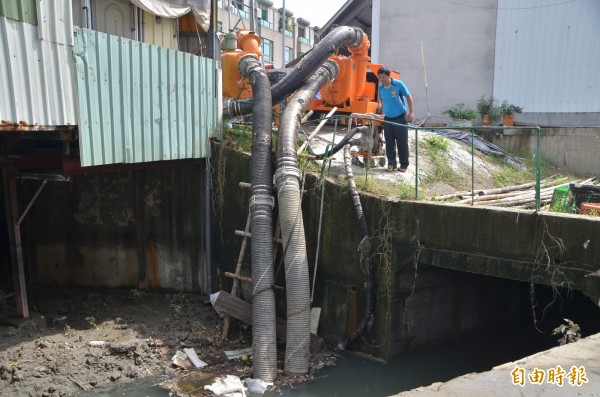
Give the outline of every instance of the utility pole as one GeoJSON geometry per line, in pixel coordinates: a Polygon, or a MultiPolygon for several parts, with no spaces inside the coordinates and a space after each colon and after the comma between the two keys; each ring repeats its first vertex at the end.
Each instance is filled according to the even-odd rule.
{"type": "Polygon", "coordinates": [[[282,68],[286,67],[285,66],[286,41],[286,33],[285,35],[286,27],[286,9],[285,0],[283,0],[282,15],[282,45],[282,68]]]}

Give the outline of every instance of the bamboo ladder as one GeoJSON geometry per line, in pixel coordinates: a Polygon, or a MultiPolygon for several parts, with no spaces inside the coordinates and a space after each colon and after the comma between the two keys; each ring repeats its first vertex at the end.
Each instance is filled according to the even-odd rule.
{"type": "MultiPolygon", "coordinates": [[[[250,228],[251,224],[251,213],[249,208],[244,231],[239,230],[235,230],[235,235],[243,237],[238,258],[236,264],[235,273],[225,272],[225,276],[233,279],[231,294],[232,296],[237,297],[240,281],[248,282],[252,282],[252,279],[241,275],[241,270],[247,247],[248,240],[251,238],[250,228]]],[[[280,234],[281,234],[279,221],[277,221],[273,238],[273,258],[276,258],[278,247],[282,242],[280,234]]],[[[229,329],[232,317],[226,314],[222,332],[222,337],[226,339],[228,337],[229,329]]],[[[239,184],[239,188],[250,189],[251,187],[251,183],[241,182],[239,184]]],[[[274,288],[279,289],[284,289],[280,286],[274,285],[274,288]]]]}

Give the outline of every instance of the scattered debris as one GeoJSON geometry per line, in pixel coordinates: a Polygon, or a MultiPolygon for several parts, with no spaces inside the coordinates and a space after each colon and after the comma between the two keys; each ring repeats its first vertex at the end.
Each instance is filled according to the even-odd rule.
{"type": "Polygon", "coordinates": [[[229,360],[238,359],[243,357],[244,356],[251,356],[253,351],[251,346],[247,348],[231,351],[224,351],[224,352],[229,360]]]}
{"type": "Polygon", "coordinates": [[[89,341],[88,344],[89,346],[94,347],[104,347],[106,343],[105,341],[89,341]]]}
{"type": "Polygon", "coordinates": [[[196,368],[203,368],[207,366],[208,364],[203,361],[199,359],[194,349],[192,348],[184,348],[183,350],[189,360],[193,363],[196,368]]]}
{"type": "Polygon", "coordinates": [[[172,358],[172,363],[178,367],[188,370],[190,370],[194,369],[194,365],[188,360],[188,356],[183,352],[178,350],[178,352],[177,350],[172,358]]]}
{"type": "Polygon", "coordinates": [[[130,342],[126,342],[117,344],[111,344],[109,347],[110,352],[114,354],[123,354],[132,352],[136,350],[138,342],[136,341],[128,341],[130,342]]]}
{"type": "Polygon", "coordinates": [[[245,388],[239,377],[231,375],[226,375],[225,377],[217,378],[213,384],[204,387],[205,390],[209,390],[213,392],[216,396],[237,397],[239,396],[244,397],[246,396],[245,388]]]}
{"type": "Polygon", "coordinates": [[[244,384],[250,393],[255,394],[264,394],[266,390],[268,387],[273,385],[272,381],[268,383],[260,379],[254,379],[248,378],[244,380],[244,384]]]}
{"type": "MultiPolygon", "coordinates": [[[[239,298],[233,296],[225,291],[222,290],[211,295],[211,302],[213,306],[218,312],[227,314],[242,321],[247,324],[252,325],[252,305],[249,303],[239,298]]],[[[319,336],[311,333],[310,338],[310,350],[311,354],[316,354],[320,350],[324,343],[324,339],[319,336]]],[[[285,320],[278,317],[276,319],[276,337],[280,340],[285,341],[287,324],[285,320]]]]}

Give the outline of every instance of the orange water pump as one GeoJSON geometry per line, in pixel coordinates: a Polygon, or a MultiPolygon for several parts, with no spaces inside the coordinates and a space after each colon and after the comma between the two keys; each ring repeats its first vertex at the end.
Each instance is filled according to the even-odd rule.
{"type": "MultiPolygon", "coordinates": [[[[358,47],[348,49],[350,56],[334,55],[329,58],[338,64],[339,71],[337,79],[321,88],[320,93],[321,98],[313,100],[308,108],[312,110],[329,112],[335,105],[341,113],[375,113],[377,109],[377,86],[378,82],[377,71],[384,65],[371,63],[368,54],[370,43],[368,36],[364,33],[364,39],[358,47]]],[[[392,70],[391,77],[398,79],[400,74],[392,70]]]]}
{"type": "Polygon", "coordinates": [[[252,96],[252,90],[249,81],[245,78],[243,78],[238,70],[238,61],[244,56],[250,54],[254,55],[257,59],[263,55],[260,49],[260,37],[254,32],[242,29],[235,32],[230,32],[226,34],[222,43],[222,51],[221,55],[222,65],[222,75],[223,97],[237,99],[248,98],[252,96]]]}

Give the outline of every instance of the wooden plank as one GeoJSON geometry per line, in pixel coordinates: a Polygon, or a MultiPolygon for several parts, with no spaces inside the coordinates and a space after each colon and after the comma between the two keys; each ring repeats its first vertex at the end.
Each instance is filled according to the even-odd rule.
{"type": "MultiPolygon", "coordinates": [[[[252,325],[252,305],[249,303],[239,298],[233,296],[225,291],[221,290],[218,297],[213,305],[214,308],[223,312],[230,316],[234,317],[247,324],[252,325]]],[[[286,341],[286,329],[287,327],[286,320],[276,317],[276,336],[279,340],[286,341]]],[[[324,342],[323,338],[317,335],[311,333],[310,338],[310,350],[311,354],[315,354],[319,352],[324,342]]]]}
{"type": "MultiPolygon", "coordinates": [[[[239,277],[241,277],[241,269],[245,255],[248,237],[244,236],[241,246],[240,251],[236,265],[235,273],[235,277],[232,286],[231,295],[237,296],[237,293],[239,281],[239,277]]],[[[229,316],[226,315],[222,332],[222,337],[227,339],[231,320],[229,316]]],[[[245,232],[249,233],[251,226],[251,214],[249,210],[247,217],[245,228],[245,232]]],[[[240,186],[242,183],[240,181],[240,186]]]]}
{"type": "MultiPolygon", "coordinates": [[[[235,280],[248,282],[252,284],[252,278],[244,276],[240,276],[233,273],[227,272],[225,272],[224,275],[235,280]]],[[[284,287],[277,285],[273,285],[272,288],[282,290],[284,290],[284,287]]]]}

